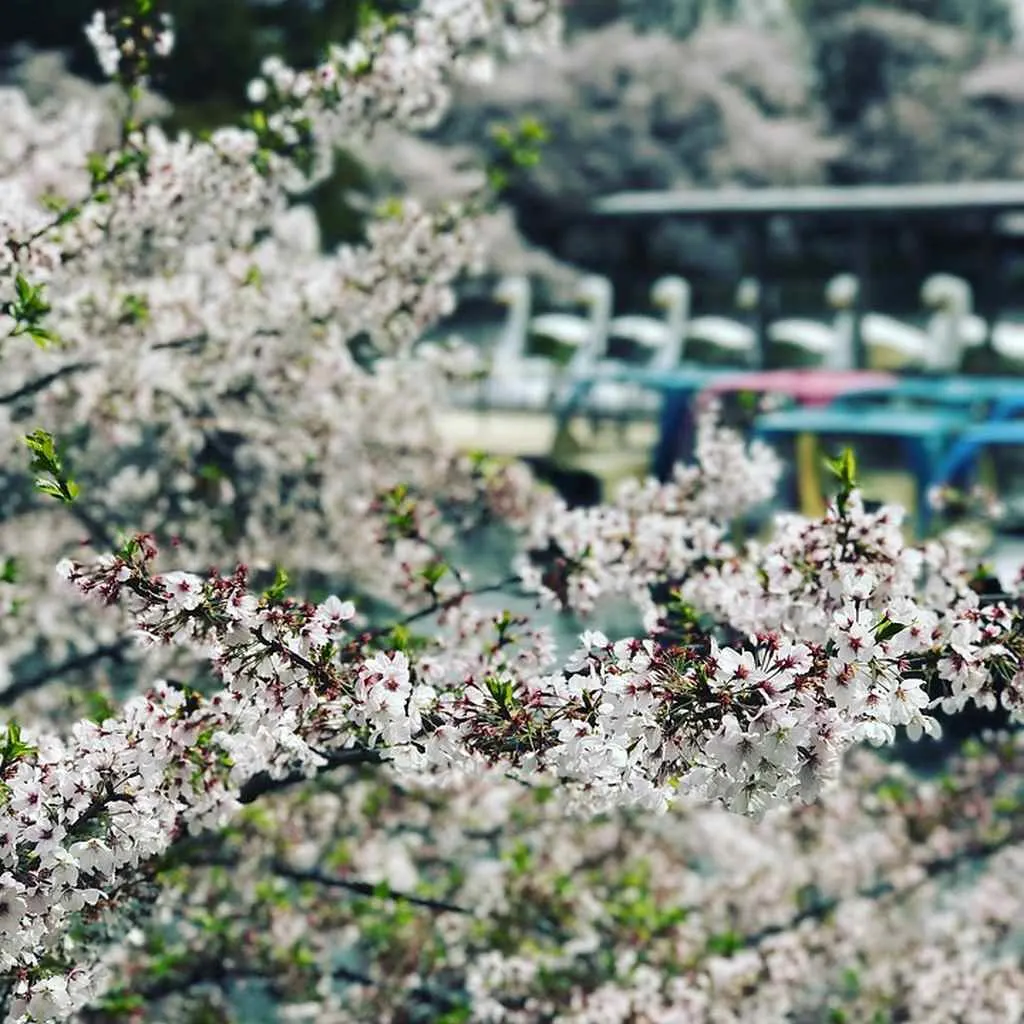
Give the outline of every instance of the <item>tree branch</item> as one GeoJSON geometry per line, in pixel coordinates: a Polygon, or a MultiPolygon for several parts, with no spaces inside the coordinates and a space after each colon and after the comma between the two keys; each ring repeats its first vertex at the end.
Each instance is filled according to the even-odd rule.
{"type": "Polygon", "coordinates": [[[76,655],[64,661],[33,674],[20,678],[15,678],[11,685],[0,693],[0,707],[8,706],[25,694],[40,688],[66,674],[86,668],[95,663],[109,657],[119,660],[122,653],[132,642],[131,638],[122,638],[112,643],[101,646],[87,653],[76,655]]]}
{"type": "Polygon", "coordinates": [[[955,853],[924,862],[920,866],[924,872],[924,878],[906,887],[898,888],[893,882],[885,881],[858,890],[849,896],[827,898],[813,903],[783,923],[767,926],[743,937],[741,944],[743,948],[752,948],[775,936],[789,931],[809,920],[821,921],[833,912],[847,899],[878,899],[890,895],[903,895],[913,891],[926,880],[956,869],[972,859],[983,860],[1024,839],[1024,830],[1015,830],[998,840],[988,843],[977,843],[969,844],[955,853]]]}
{"type": "MultiPolygon", "coordinates": [[[[242,786],[239,795],[239,801],[243,804],[252,803],[263,796],[305,781],[309,781],[311,777],[305,773],[296,771],[280,779],[275,779],[265,772],[258,773],[242,786]]],[[[360,748],[356,748],[323,755],[328,763],[317,770],[318,775],[337,767],[364,764],[380,764],[384,759],[379,751],[360,748]]]]}
{"type": "Polygon", "coordinates": [[[293,868],[281,861],[275,861],[270,869],[279,876],[298,882],[309,882],[329,888],[341,888],[365,896],[404,902],[434,910],[462,914],[469,914],[470,910],[462,906],[444,901],[421,897],[366,882],[329,875],[317,870],[302,870],[293,868]]]}
{"type": "Polygon", "coordinates": [[[34,394],[44,389],[50,384],[64,377],[73,375],[79,372],[96,368],[99,364],[94,361],[89,361],[70,364],[30,381],[13,391],[0,395],[0,405],[10,404],[20,399],[34,394]]]}

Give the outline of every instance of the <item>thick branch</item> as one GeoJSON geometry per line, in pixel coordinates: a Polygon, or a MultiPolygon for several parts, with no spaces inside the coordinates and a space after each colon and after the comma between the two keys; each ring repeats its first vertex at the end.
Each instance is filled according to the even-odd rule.
{"type": "Polygon", "coordinates": [[[79,372],[95,368],[99,365],[94,361],[88,361],[69,364],[59,369],[30,381],[13,391],[0,395],[0,405],[10,404],[22,398],[30,396],[44,389],[50,384],[64,377],[73,375],[79,372]]]}
{"type": "MultiPolygon", "coordinates": [[[[298,771],[276,780],[265,772],[258,773],[242,786],[239,795],[239,801],[243,804],[252,803],[263,796],[305,781],[309,781],[310,776],[298,771]]],[[[365,764],[380,764],[383,759],[379,751],[358,748],[324,755],[328,763],[318,770],[318,775],[336,767],[365,764]]]]}
{"type": "Polygon", "coordinates": [[[112,643],[101,646],[87,653],[74,656],[60,663],[48,667],[36,673],[20,678],[15,678],[11,685],[0,693],[0,707],[8,706],[25,694],[47,685],[65,675],[84,669],[97,662],[107,658],[119,659],[123,652],[133,641],[129,638],[122,638],[112,643]]]}
{"type": "Polygon", "coordinates": [[[404,902],[434,910],[463,914],[469,914],[470,910],[459,905],[397,891],[362,881],[343,878],[326,874],[316,870],[299,870],[279,861],[274,861],[271,870],[277,875],[298,882],[309,882],[329,888],[341,888],[361,895],[404,902]]]}
{"type": "MultiPolygon", "coordinates": [[[[209,955],[194,962],[181,972],[151,978],[141,984],[121,989],[119,994],[138,996],[150,1003],[178,994],[183,994],[200,985],[213,984],[225,989],[232,982],[252,979],[266,982],[271,994],[282,995],[270,971],[240,964],[228,966],[223,957],[209,955]]],[[[432,990],[424,985],[407,991],[407,995],[411,1000],[428,1003],[447,1010],[458,1004],[458,998],[451,994],[432,990]]],[[[369,974],[339,966],[331,971],[331,978],[367,987],[378,984],[369,974]]],[[[85,1010],[83,1019],[97,1024],[108,1019],[101,1010],[85,1010]]]]}
{"type": "MultiPolygon", "coordinates": [[[[911,892],[926,880],[956,869],[973,859],[984,860],[1024,839],[1024,832],[1016,830],[991,843],[973,843],[952,854],[925,862],[920,865],[925,875],[920,881],[905,887],[898,887],[892,882],[884,881],[856,891],[851,898],[879,899],[891,895],[901,895],[911,892]]],[[[743,948],[752,948],[775,936],[792,930],[807,920],[821,921],[830,915],[850,896],[826,898],[812,903],[784,923],[767,926],[743,937],[742,944],[743,948]]]]}

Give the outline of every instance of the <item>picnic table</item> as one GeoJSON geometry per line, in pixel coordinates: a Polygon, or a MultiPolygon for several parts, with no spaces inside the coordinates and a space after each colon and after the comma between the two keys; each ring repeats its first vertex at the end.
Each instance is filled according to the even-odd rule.
{"type": "MultiPolygon", "coordinates": [[[[702,392],[716,396],[744,393],[781,395],[790,398],[802,406],[814,408],[827,405],[852,388],[858,388],[863,392],[890,386],[897,380],[892,374],[869,371],[834,371],[810,369],[785,369],[772,371],[739,372],[733,371],[720,372],[707,382],[702,392]]],[[[674,465],[692,446],[693,431],[691,405],[693,393],[670,388],[666,390],[662,411],[658,445],[654,455],[653,470],[658,479],[667,479],[674,465]]]]}
{"type": "Polygon", "coordinates": [[[668,480],[675,464],[693,449],[693,399],[700,392],[721,396],[746,392],[758,394],[781,394],[804,406],[817,407],[828,405],[839,396],[857,388],[862,394],[874,389],[891,388],[899,379],[893,374],[870,371],[833,371],[810,369],[796,369],[769,371],[737,371],[733,369],[684,364],[668,372],[627,367],[585,377],[574,382],[567,399],[558,409],[558,424],[561,429],[572,416],[584,410],[587,395],[597,383],[609,381],[634,384],[643,389],[658,392],[662,398],[659,419],[658,439],[652,457],[652,472],[660,480],[668,480]]]}

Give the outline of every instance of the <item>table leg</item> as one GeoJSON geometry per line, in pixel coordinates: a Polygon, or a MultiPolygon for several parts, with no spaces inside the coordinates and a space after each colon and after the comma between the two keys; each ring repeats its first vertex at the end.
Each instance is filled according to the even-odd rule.
{"type": "Polygon", "coordinates": [[[796,455],[798,506],[802,514],[814,519],[823,517],[827,506],[822,492],[821,469],[823,455],[818,437],[811,433],[800,433],[796,439],[796,455]]]}
{"type": "Polygon", "coordinates": [[[673,390],[664,391],[660,421],[659,438],[653,457],[652,472],[662,483],[671,479],[674,465],[681,459],[692,454],[694,442],[694,425],[690,407],[694,392],[690,390],[673,390]]]}
{"type": "Polygon", "coordinates": [[[924,539],[930,526],[931,518],[931,510],[928,500],[928,491],[936,477],[940,459],[945,446],[945,438],[920,437],[906,439],[905,446],[906,457],[915,479],[917,496],[916,520],[919,537],[924,539]]]}

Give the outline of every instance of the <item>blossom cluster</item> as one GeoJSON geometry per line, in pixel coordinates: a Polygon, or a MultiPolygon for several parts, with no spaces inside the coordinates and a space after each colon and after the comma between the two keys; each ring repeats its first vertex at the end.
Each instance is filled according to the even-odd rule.
{"type": "MultiPolygon", "coordinates": [[[[116,724],[77,724],[66,740],[40,717],[23,749],[14,731],[5,768],[7,927],[21,938],[3,947],[7,1008],[39,1019],[65,1015],[97,991],[87,954],[75,962],[74,918],[133,890],[139,865],[175,838],[192,806],[199,821],[215,823],[228,780],[202,797],[177,791],[199,781],[188,748],[212,742],[180,717],[181,696],[141,667],[141,651],[126,648],[119,622],[98,623],[52,586],[47,564],[82,543],[107,548],[123,528],[153,527],[193,564],[239,554],[262,568],[287,563],[294,576],[315,572],[404,599],[411,575],[436,562],[445,527],[420,509],[418,529],[396,561],[386,496],[400,483],[439,493],[462,526],[481,493],[515,505],[516,472],[490,471],[439,449],[428,422],[437,362],[410,359],[407,350],[425,328],[452,307],[451,282],[477,259],[471,211],[395,207],[370,226],[366,243],[323,255],[308,210],[293,206],[288,188],[310,180],[254,129],[224,128],[201,140],[124,120],[113,148],[105,93],[81,109],[34,111],[17,90],[5,90],[0,219],[5,241],[0,281],[4,374],[0,427],[6,466],[24,462],[23,423],[38,420],[74,446],[74,468],[85,498],[70,511],[43,502],[15,477],[3,498],[0,542],[7,553],[0,632],[0,675],[22,721],[49,713],[65,719],[60,678],[77,670],[79,684],[109,687],[111,658],[150,695],[124,704],[116,724]],[[379,360],[368,373],[349,348],[361,336],[406,358],[379,360]],[[40,344],[16,342],[26,332],[40,344]]],[[[133,92],[145,76],[139,41],[158,59],[173,43],[162,16],[148,10],[142,19],[101,12],[88,29],[102,62],[133,92]]],[[[218,756],[244,774],[313,757],[301,743],[287,755],[265,727],[252,751],[241,738],[248,726],[229,717],[217,735],[218,756]]],[[[384,60],[374,86],[383,104],[415,82],[391,81],[384,60]]],[[[194,673],[199,657],[187,656],[150,662],[194,673]]],[[[393,47],[393,32],[371,38],[368,53],[393,47]]],[[[323,122],[315,134],[325,153],[337,143],[323,122]]],[[[358,88],[350,75],[335,85],[346,94],[358,88]]]]}
{"type": "MultiPolygon", "coordinates": [[[[370,132],[381,122],[414,129],[435,126],[449,105],[453,80],[490,76],[496,61],[553,47],[562,33],[559,5],[548,0],[425,0],[413,16],[399,15],[370,22],[359,37],[345,45],[331,45],[326,60],[308,72],[292,68],[278,57],[268,58],[248,88],[249,101],[266,110],[265,130],[292,148],[320,138],[342,139],[370,132]]],[[[324,150],[314,145],[317,155],[313,167],[323,162],[324,150]]]]}
{"type": "Polygon", "coordinates": [[[737,553],[731,542],[730,526],[763,507],[775,493],[781,467],[773,451],[761,442],[748,445],[738,432],[719,428],[716,407],[707,406],[698,419],[692,465],[676,465],[672,480],[665,485],[652,480],[626,482],[613,502],[601,506],[570,508],[560,501],[535,513],[522,542],[531,556],[523,558],[518,567],[526,583],[557,604],[587,614],[602,596],[617,593],[631,597],[644,611],[652,629],[661,613],[651,594],[666,579],[681,578],[710,559],[728,559],[737,553]]]}
{"type": "MultiPolygon", "coordinates": [[[[115,6],[109,11],[97,10],[84,30],[103,71],[108,77],[114,77],[123,65],[140,63],[150,55],[157,58],[169,56],[174,47],[175,39],[171,15],[160,12],[152,12],[149,18],[144,17],[142,7],[132,15],[123,15],[115,6]]],[[[137,76],[130,74],[132,80],[137,76]]]]}

